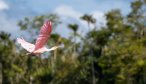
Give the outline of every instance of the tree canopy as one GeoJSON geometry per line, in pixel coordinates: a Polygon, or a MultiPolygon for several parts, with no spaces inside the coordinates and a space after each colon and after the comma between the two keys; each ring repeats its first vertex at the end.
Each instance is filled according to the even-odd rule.
{"type": "MultiPolygon", "coordinates": [[[[75,23],[71,23],[66,26],[73,32],[69,35],[69,38],[64,38],[58,33],[53,32],[50,39],[49,38],[48,46],[57,45],[63,45],[64,47],[51,52],[42,54],[43,58],[39,57],[27,56],[25,50],[21,49],[19,45],[17,44],[15,39],[12,39],[10,34],[5,32],[0,31],[0,83],[5,84],[145,84],[146,82],[146,23],[146,0],[137,0],[131,3],[131,9],[130,13],[126,15],[122,15],[120,10],[116,9],[110,11],[105,14],[107,22],[106,25],[100,28],[91,28],[90,24],[96,24],[97,20],[90,15],[86,14],[79,19],[86,21],[88,25],[89,30],[85,36],[81,36],[78,32],[81,27],[75,23]],[[75,41],[80,38],[79,42],[75,41]]],[[[29,38],[34,43],[35,38],[39,31],[40,26],[42,25],[44,21],[48,19],[53,22],[53,28],[55,28],[62,23],[59,17],[55,14],[49,14],[45,15],[42,15],[31,18],[27,17],[22,20],[18,22],[18,24],[21,30],[26,32],[31,35],[31,39],[29,38]]]]}

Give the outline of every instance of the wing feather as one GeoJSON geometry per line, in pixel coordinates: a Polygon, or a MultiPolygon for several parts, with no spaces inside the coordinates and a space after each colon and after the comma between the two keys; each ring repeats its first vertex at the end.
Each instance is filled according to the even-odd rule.
{"type": "Polygon", "coordinates": [[[47,42],[50,36],[52,29],[52,25],[51,21],[49,21],[45,22],[45,23],[41,28],[40,33],[36,41],[35,46],[35,50],[39,49],[43,47],[44,47],[44,46],[47,42]]]}
{"type": "Polygon", "coordinates": [[[35,45],[30,43],[26,41],[22,38],[17,38],[17,42],[21,44],[21,46],[29,52],[32,52],[34,50],[35,46],[35,45]]]}

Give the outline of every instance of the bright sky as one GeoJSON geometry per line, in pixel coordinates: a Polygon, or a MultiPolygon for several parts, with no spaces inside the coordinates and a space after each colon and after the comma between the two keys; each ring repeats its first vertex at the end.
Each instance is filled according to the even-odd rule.
{"type": "Polygon", "coordinates": [[[79,17],[86,13],[87,14],[92,14],[97,20],[98,21],[97,25],[98,27],[100,23],[104,23],[106,22],[105,20],[104,13],[112,9],[116,9],[117,8],[122,10],[122,14],[127,14],[130,10],[130,4],[132,0],[0,0],[0,31],[2,30],[10,33],[15,37],[19,37],[20,35],[20,33],[15,33],[19,31],[19,27],[17,26],[17,22],[25,17],[32,17],[38,15],[44,14],[48,14],[53,12],[58,14],[60,16],[63,23],[58,27],[56,31],[60,32],[61,31],[61,35],[66,36],[69,32],[66,28],[68,23],[76,23],[81,25],[81,26],[86,29],[80,29],[80,31],[78,32],[86,31],[87,27],[85,26],[87,25],[86,22],[80,20],[79,17]],[[61,30],[60,29],[61,27],[61,30]]]}

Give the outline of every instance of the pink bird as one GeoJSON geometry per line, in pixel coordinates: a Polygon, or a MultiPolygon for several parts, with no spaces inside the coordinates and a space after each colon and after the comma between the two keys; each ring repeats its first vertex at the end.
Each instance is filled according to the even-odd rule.
{"type": "Polygon", "coordinates": [[[55,46],[49,49],[44,46],[46,45],[51,33],[52,29],[52,25],[51,21],[46,21],[42,27],[41,28],[40,33],[36,41],[35,45],[30,43],[26,41],[22,38],[17,38],[17,42],[20,44],[21,44],[22,47],[29,52],[27,55],[32,54],[33,55],[40,54],[47,51],[51,51],[56,49],[61,46],[55,46]]]}

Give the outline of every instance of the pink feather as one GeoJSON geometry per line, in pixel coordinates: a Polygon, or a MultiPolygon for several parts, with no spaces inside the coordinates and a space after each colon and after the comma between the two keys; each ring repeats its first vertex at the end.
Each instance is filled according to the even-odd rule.
{"type": "Polygon", "coordinates": [[[44,47],[45,44],[47,44],[47,42],[50,36],[52,29],[52,25],[51,21],[47,21],[41,28],[40,33],[37,39],[35,44],[35,48],[34,51],[43,47],[44,47]]]}
{"type": "Polygon", "coordinates": [[[17,42],[21,44],[21,46],[29,52],[33,52],[34,51],[35,45],[30,43],[26,41],[22,38],[17,38],[17,42]]]}
{"type": "Polygon", "coordinates": [[[22,38],[17,38],[17,42],[20,44],[22,44],[20,45],[30,53],[28,54],[38,54],[42,53],[46,51],[51,51],[57,49],[58,47],[62,47],[60,46],[55,46],[49,49],[48,49],[44,46],[46,45],[51,33],[52,29],[52,25],[51,21],[46,21],[48,22],[45,22],[43,26],[41,28],[40,33],[36,41],[35,45],[30,43],[26,41],[22,38]]]}

